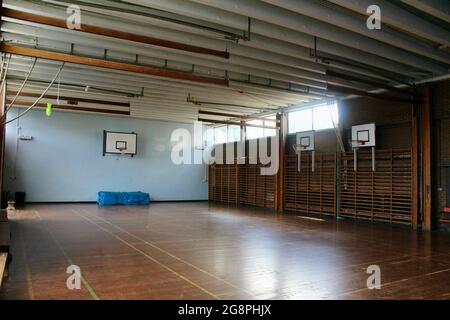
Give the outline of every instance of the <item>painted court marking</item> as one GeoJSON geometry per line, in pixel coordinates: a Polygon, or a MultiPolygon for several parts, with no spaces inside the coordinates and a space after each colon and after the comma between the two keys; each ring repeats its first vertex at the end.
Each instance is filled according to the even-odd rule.
{"type": "MultiPolygon", "coordinates": [[[[132,237],[157,250],[171,257],[176,260],[189,266],[209,276],[226,284],[231,287],[247,294],[254,297],[254,294],[251,293],[225,280],[205,270],[200,268],[169,252],[159,247],[154,244],[143,239],[133,234],[111,222],[107,220],[97,216],[95,216],[88,211],[84,209],[81,210],[90,216],[102,221],[110,225],[132,237]]],[[[72,210],[75,211],[77,210],[72,210]]]]}
{"type": "Polygon", "coordinates": [[[216,300],[220,300],[220,297],[216,295],[187,278],[154,258],[149,255],[132,244],[123,239],[119,236],[104,228],[94,221],[86,217],[79,213],[75,210],[71,210],[76,214],[87,221],[94,225],[101,230],[109,234],[128,246],[141,254],[150,260],[161,266],[163,268],[189,283],[193,286],[197,288],[211,296],[216,300]]]}
{"type": "MultiPolygon", "coordinates": [[[[416,279],[430,276],[450,271],[450,267],[446,269],[440,270],[433,272],[419,275],[393,281],[382,284],[382,288],[395,284],[408,281],[414,279],[416,279]]],[[[361,288],[363,289],[359,289],[351,291],[346,292],[343,294],[341,295],[350,295],[359,292],[369,290],[368,288],[361,288]]]]}
{"type": "Polygon", "coordinates": [[[19,223],[17,228],[18,232],[18,236],[20,243],[22,253],[22,257],[24,261],[25,272],[27,287],[28,295],[31,300],[35,300],[35,296],[31,277],[30,268],[29,268],[27,256],[24,242],[22,228],[23,226],[19,223]]]}
{"type": "MultiPolygon", "coordinates": [[[[63,254],[66,259],[70,265],[74,265],[73,261],[53,234],[45,225],[42,218],[37,210],[33,210],[34,213],[38,218],[42,225],[44,229],[50,236],[54,242],[63,254]]],[[[81,280],[84,285],[91,296],[94,300],[100,300],[98,296],[90,285],[89,283],[83,275],[81,275],[81,280]]]]}

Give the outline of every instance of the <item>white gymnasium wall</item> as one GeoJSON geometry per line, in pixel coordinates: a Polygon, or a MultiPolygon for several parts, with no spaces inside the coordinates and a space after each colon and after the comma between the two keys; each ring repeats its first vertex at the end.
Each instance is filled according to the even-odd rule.
{"type": "MultiPolygon", "coordinates": [[[[150,193],[151,200],[207,200],[207,184],[204,180],[205,176],[205,165],[176,165],[172,163],[170,135],[174,129],[183,128],[193,132],[193,125],[167,122],[124,118],[120,117],[62,112],[55,111],[51,117],[46,117],[43,110],[35,110],[21,118],[19,123],[15,122],[7,125],[4,189],[11,192],[24,191],[28,202],[96,201],[97,191],[141,191],[150,193]],[[126,132],[136,132],[138,136],[137,157],[110,155],[102,156],[103,138],[103,130],[126,132]],[[16,140],[19,125],[19,134],[33,136],[33,140],[29,141],[16,140]]],[[[10,116],[16,115],[18,111],[13,109],[10,116]]]]}

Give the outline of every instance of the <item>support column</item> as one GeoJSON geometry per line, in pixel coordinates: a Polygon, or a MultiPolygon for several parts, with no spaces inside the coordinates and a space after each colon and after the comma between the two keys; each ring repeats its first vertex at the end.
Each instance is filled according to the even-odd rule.
{"type": "Polygon", "coordinates": [[[3,176],[4,162],[5,142],[5,133],[6,135],[5,125],[1,124],[6,120],[5,108],[6,104],[6,99],[7,85],[6,80],[5,78],[5,82],[2,86],[2,89],[0,93],[0,203],[1,203],[3,196],[3,176]]]}
{"type": "Polygon", "coordinates": [[[433,222],[432,211],[432,156],[431,158],[432,150],[432,116],[430,100],[430,90],[428,86],[425,86],[423,93],[422,118],[423,123],[422,127],[423,157],[423,197],[423,230],[431,230],[433,222]]]}
{"type": "MultiPolygon", "coordinates": [[[[5,132],[5,127],[0,124],[0,203],[1,205],[3,194],[3,166],[4,154],[5,132]]],[[[6,101],[6,83],[5,84],[2,85],[2,89],[0,93],[0,123],[3,123],[6,117],[4,113],[6,101]]],[[[1,29],[2,21],[2,17],[4,12],[3,5],[3,0],[0,0],[0,31],[1,29]]],[[[4,63],[4,61],[1,62],[4,63]]],[[[6,79],[5,77],[5,83],[6,79]]]]}
{"type": "MultiPolygon", "coordinates": [[[[242,159],[240,159],[239,144],[243,144],[241,146],[244,150],[244,157],[246,156],[245,147],[246,132],[245,121],[241,119],[240,124],[240,141],[236,143],[236,205],[240,205],[241,203],[240,195],[241,187],[241,179],[240,166],[242,159]]],[[[244,161],[245,163],[245,158],[244,161]]]]}
{"type": "Polygon", "coordinates": [[[412,187],[411,192],[412,210],[411,215],[412,213],[411,221],[413,229],[417,229],[419,224],[420,217],[419,212],[419,189],[420,191],[419,182],[419,123],[418,119],[419,107],[416,101],[415,92],[414,93],[414,101],[411,110],[412,115],[411,120],[412,137],[411,156],[411,167],[412,175],[411,179],[412,187]]]}
{"type": "Polygon", "coordinates": [[[276,202],[276,208],[279,212],[284,209],[284,182],[285,160],[285,148],[287,133],[287,119],[285,113],[278,113],[276,117],[277,123],[278,128],[279,126],[279,158],[278,156],[279,162],[279,167],[277,175],[277,181],[276,202]]]}

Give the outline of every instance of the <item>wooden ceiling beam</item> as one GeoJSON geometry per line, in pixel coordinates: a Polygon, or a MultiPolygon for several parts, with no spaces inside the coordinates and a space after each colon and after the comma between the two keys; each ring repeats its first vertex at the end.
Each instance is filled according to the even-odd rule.
{"type": "MultiPolygon", "coordinates": [[[[111,105],[123,107],[130,107],[130,104],[127,102],[117,102],[113,101],[101,100],[85,98],[72,97],[64,96],[59,96],[60,101],[61,100],[68,101],[80,102],[96,104],[109,105],[111,105]]],[[[35,93],[25,92],[21,92],[19,96],[22,97],[33,97],[37,98],[41,96],[41,94],[35,93]]],[[[58,97],[57,95],[44,95],[43,98],[55,100],[59,98],[58,97]]],[[[13,95],[14,97],[17,93],[17,91],[8,91],[7,94],[8,96],[13,95]]]]}
{"type": "MultiPolygon", "coordinates": [[[[92,108],[75,106],[54,104],[53,103],[52,108],[57,110],[78,111],[88,112],[101,113],[109,114],[126,115],[130,115],[130,111],[114,110],[108,109],[92,108]]],[[[15,101],[14,106],[19,107],[28,107],[32,104],[31,103],[25,102],[19,102],[15,101]]],[[[33,108],[44,109],[48,106],[44,103],[39,103],[33,108]]],[[[10,104],[13,100],[7,100],[6,104],[10,104]]]]}
{"type": "MultiPolygon", "coordinates": [[[[80,29],[72,29],[76,31],[99,35],[119,39],[157,46],[189,52],[220,57],[225,59],[229,59],[230,55],[228,51],[222,51],[196,46],[181,43],[157,38],[109,29],[85,24],[81,24],[80,29]]],[[[67,29],[67,23],[65,20],[29,13],[7,8],[3,8],[2,16],[25,21],[61,28],[67,29]]]]}
{"type": "Polygon", "coordinates": [[[122,71],[149,75],[158,77],[189,81],[217,85],[224,86],[228,86],[228,80],[203,76],[195,75],[191,73],[145,66],[131,64],[87,57],[38,49],[23,47],[2,43],[0,46],[0,52],[4,52],[19,55],[38,58],[83,65],[122,71]]]}
{"type": "Polygon", "coordinates": [[[338,95],[354,95],[376,99],[391,101],[395,101],[407,104],[412,104],[412,97],[408,99],[408,98],[394,96],[380,93],[373,93],[359,90],[347,87],[338,86],[334,85],[328,84],[327,88],[327,92],[332,93],[338,95]]]}
{"type": "Polygon", "coordinates": [[[272,126],[267,126],[252,124],[245,123],[239,122],[228,121],[222,120],[216,120],[210,119],[198,118],[198,121],[201,122],[212,123],[228,125],[232,125],[246,127],[252,127],[268,129],[278,129],[278,127],[272,126]]]}
{"type": "Polygon", "coordinates": [[[199,110],[198,114],[202,114],[216,116],[232,118],[238,118],[244,120],[261,120],[273,122],[276,122],[276,120],[272,119],[266,119],[262,117],[250,116],[246,116],[242,115],[225,113],[219,112],[207,111],[203,110],[199,110]]]}

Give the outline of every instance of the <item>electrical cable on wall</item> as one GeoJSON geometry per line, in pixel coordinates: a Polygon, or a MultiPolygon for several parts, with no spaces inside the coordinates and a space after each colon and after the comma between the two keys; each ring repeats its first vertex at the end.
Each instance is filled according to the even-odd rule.
{"type": "Polygon", "coordinates": [[[58,77],[62,70],[65,64],[65,62],[64,61],[57,73],[48,86],[35,102],[23,112],[21,113],[17,116],[12,119],[9,120],[2,123],[2,125],[5,125],[14,121],[18,119],[30,111],[33,107],[39,103],[39,102],[45,95],[54,83],[58,77]]]}

